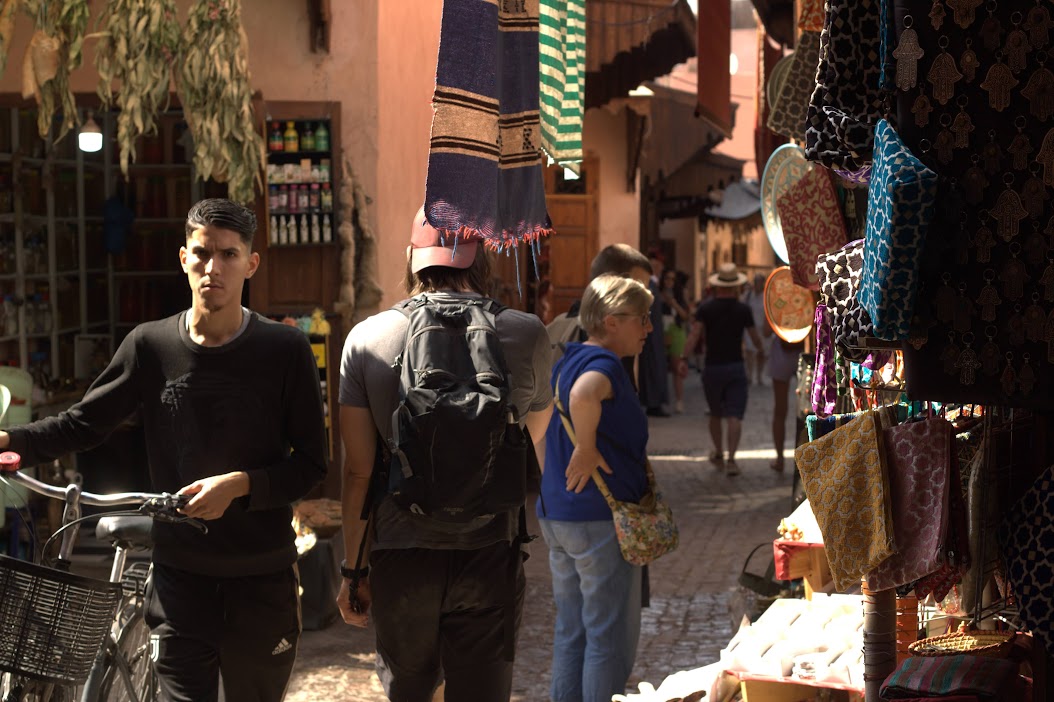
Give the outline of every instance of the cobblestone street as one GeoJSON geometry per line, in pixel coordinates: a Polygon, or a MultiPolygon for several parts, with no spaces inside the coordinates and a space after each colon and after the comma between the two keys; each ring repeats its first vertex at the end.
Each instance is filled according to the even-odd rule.
{"type": "MultiPolygon", "coordinates": [[[[686,414],[651,421],[649,450],[657,478],[675,514],[680,530],[680,548],[651,566],[651,605],[644,613],[636,666],[629,686],[633,692],[641,679],[658,686],[668,674],[712,663],[732,634],[729,600],[748,554],[757,545],[774,539],[779,520],[791,511],[791,460],[783,474],[774,473],[767,466],[774,453],[770,436],[772,388],[752,386],[738,462],[743,474],[729,478],[707,461],[710,445],[699,375],[694,372],[686,383],[686,414]]],[[[288,697],[287,702],[380,701],[385,699],[374,672],[373,632],[352,628],[338,621],[326,630],[304,633],[288,697]]],[[[526,563],[528,590],[515,667],[513,700],[540,702],[548,699],[553,613],[546,548],[541,538],[532,544],[532,558],[526,563]]],[[[771,551],[760,551],[750,570],[761,572],[771,551]]],[[[787,447],[793,446],[793,418],[788,418],[787,447]]],[[[530,532],[538,533],[536,520],[530,532]]]]}

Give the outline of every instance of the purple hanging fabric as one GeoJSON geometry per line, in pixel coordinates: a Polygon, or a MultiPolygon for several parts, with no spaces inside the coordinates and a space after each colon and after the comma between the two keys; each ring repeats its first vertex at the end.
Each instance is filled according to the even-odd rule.
{"type": "Polygon", "coordinates": [[[816,353],[815,370],[812,391],[812,403],[813,411],[818,415],[830,415],[834,413],[837,396],[837,391],[835,375],[835,353],[829,315],[826,305],[817,304],[814,320],[816,329],[816,353]]]}

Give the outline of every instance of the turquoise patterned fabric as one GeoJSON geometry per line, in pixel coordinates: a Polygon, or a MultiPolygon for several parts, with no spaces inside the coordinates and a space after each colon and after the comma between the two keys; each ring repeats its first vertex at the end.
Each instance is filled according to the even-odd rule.
{"type": "Polygon", "coordinates": [[[873,323],[875,336],[881,339],[894,341],[908,338],[916,300],[920,258],[929,226],[933,216],[938,176],[913,155],[887,120],[882,119],[876,130],[874,170],[869,188],[863,269],[858,299],[873,323]]]}

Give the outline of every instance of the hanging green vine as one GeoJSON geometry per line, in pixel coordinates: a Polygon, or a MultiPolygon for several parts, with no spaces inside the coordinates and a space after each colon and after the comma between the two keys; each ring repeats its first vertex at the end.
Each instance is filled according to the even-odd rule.
{"type": "Polygon", "coordinates": [[[183,37],[185,51],[178,88],[179,94],[194,141],[194,163],[201,177],[228,183],[228,195],[233,200],[244,203],[254,200],[257,187],[263,188],[261,176],[265,143],[257,129],[253,114],[248,62],[248,41],[241,23],[239,0],[197,0],[191,9],[183,37]]]}
{"type": "Polygon", "coordinates": [[[77,124],[76,106],[70,84],[70,74],[80,66],[82,61],[82,48],[89,16],[88,0],[25,0],[25,7],[28,13],[35,18],[37,29],[31,39],[25,55],[23,69],[23,97],[35,96],[38,104],[38,131],[42,138],[46,137],[58,112],[62,113],[62,122],[55,141],[61,140],[65,134],[77,124]]]}
{"type": "Polygon", "coordinates": [[[173,67],[179,64],[182,52],[181,31],[174,1],[109,0],[97,23],[103,28],[96,48],[95,63],[100,79],[97,92],[105,107],[116,106],[119,110],[116,117],[121,170],[127,176],[128,163],[135,160],[135,140],[143,135],[156,133],[156,115],[167,108],[173,67]],[[115,81],[121,84],[115,99],[113,88],[115,81]]]}

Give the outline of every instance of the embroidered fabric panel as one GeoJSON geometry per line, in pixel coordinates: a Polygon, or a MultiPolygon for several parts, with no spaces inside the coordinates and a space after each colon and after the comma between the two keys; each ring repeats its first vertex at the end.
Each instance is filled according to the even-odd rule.
{"type": "Polygon", "coordinates": [[[846,243],[847,233],[835,190],[828,170],[820,166],[812,165],[805,175],[784,194],[777,198],[777,207],[789,255],[792,280],[797,285],[813,290],[819,290],[819,282],[816,271],[816,259],[827,252],[836,250],[846,243]]]}
{"type": "Polygon", "coordinates": [[[889,489],[879,433],[893,422],[888,408],[866,413],[821,438],[798,447],[795,452],[795,461],[800,470],[804,487],[822,533],[826,552],[836,588],[843,591],[858,583],[863,576],[892,555],[895,549],[889,489]]]}
{"type": "Polygon", "coordinates": [[[899,340],[908,337],[916,300],[918,267],[933,212],[937,181],[937,175],[918,160],[906,147],[888,121],[880,120],[876,133],[875,165],[870,186],[865,240],[863,273],[861,277],[860,302],[871,318],[876,336],[886,340],[899,340]]]}
{"type": "Polygon", "coordinates": [[[1048,409],[1054,408],[1054,204],[1051,197],[1054,180],[1054,7],[1035,0],[993,0],[985,4],[947,0],[893,0],[897,47],[896,127],[906,146],[941,178],[933,221],[920,264],[920,287],[906,358],[908,391],[915,397],[1048,409]]]}

